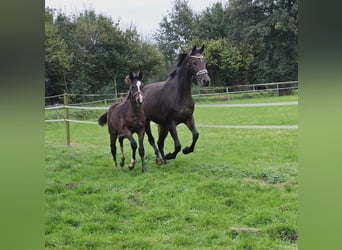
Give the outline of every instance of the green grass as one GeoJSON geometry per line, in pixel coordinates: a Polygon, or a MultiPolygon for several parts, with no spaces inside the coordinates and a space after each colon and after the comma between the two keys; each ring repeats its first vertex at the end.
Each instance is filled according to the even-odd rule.
{"type": "MultiPolygon", "coordinates": [[[[153,151],[145,139],[147,173],[142,175],[139,157],[134,171],[127,170],[131,151],[126,139],[125,146],[127,165],[123,168],[114,168],[109,146],[109,140],[106,128],[95,125],[71,123],[71,148],[65,146],[65,125],[46,124],[45,132],[46,180],[45,186],[46,208],[45,248],[50,249],[297,249],[298,181],[297,130],[272,130],[220,129],[198,128],[200,136],[194,153],[187,155],[180,154],[166,165],[155,165],[153,151]]],[[[272,121],[291,125],[295,123],[296,109],[286,110],[290,107],[280,107],[286,114],[281,118],[277,118],[272,121]]],[[[223,124],[232,124],[231,117],[240,116],[245,108],[229,108],[230,116],[222,115],[219,120],[211,121],[223,124]]],[[[195,115],[196,123],[207,123],[204,117],[212,116],[212,120],[216,117],[211,109],[197,109],[195,115]]],[[[178,126],[179,138],[183,146],[190,145],[191,135],[185,126],[178,126]]],[[[255,118],[241,119],[241,122],[255,122],[261,124],[271,118],[268,114],[271,110],[262,113],[260,109],[255,118]]],[[[167,152],[173,149],[173,141],[168,136],[165,147],[167,152]]],[[[153,126],[153,134],[157,134],[157,127],[153,126]]]]}
{"type": "Polygon", "coordinates": [[[255,107],[237,107],[231,108],[227,107],[223,108],[214,108],[196,107],[194,115],[196,120],[196,124],[223,125],[298,125],[298,105],[291,105],[293,106],[255,107]]]}
{"type": "MultiPolygon", "coordinates": [[[[268,97],[262,96],[253,97],[245,98],[239,98],[227,100],[226,99],[222,100],[220,100],[217,98],[215,99],[218,99],[214,102],[209,100],[207,103],[213,103],[218,104],[216,103],[231,104],[250,103],[263,103],[278,102],[297,101],[298,101],[298,95],[287,95],[285,96],[272,96],[268,97]]],[[[202,100],[201,99],[198,103],[195,99],[195,102],[198,104],[202,104],[202,100]]],[[[204,98],[203,103],[205,100],[204,98]]]]}

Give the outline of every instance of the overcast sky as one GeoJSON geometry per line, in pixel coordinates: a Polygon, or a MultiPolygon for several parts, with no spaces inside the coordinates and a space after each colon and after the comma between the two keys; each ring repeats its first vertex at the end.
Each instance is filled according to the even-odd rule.
{"type": "MultiPolygon", "coordinates": [[[[159,24],[162,19],[162,17],[167,15],[167,11],[171,11],[174,0],[91,0],[45,0],[45,6],[62,10],[62,12],[68,15],[74,14],[82,11],[86,9],[92,9],[98,14],[102,14],[113,19],[113,21],[117,21],[119,19],[123,26],[123,27],[128,26],[132,23],[137,28],[138,32],[142,33],[145,37],[151,37],[159,27],[159,24]]],[[[196,12],[200,12],[213,4],[213,3],[220,2],[225,5],[229,0],[188,0],[190,7],[196,12]]]]}

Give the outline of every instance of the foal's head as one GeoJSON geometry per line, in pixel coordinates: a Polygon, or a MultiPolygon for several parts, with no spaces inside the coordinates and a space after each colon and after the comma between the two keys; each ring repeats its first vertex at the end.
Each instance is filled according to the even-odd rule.
{"type": "Polygon", "coordinates": [[[128,85],[129,89],[129,97],[133,97],[135,101],[138,105],[141,105],[143,103],[144,99],[144,98],[142,90],[144,85],[143,85],[142,81],[143,77],[143,74],[140,70],[139,73],[130,72],[126,77],[125,79],[125,83],[128,85]]]}
{"type": "Polygon", "coordinates": [[[188,63],[196,78],[202,85],[207,86],[208,86],[210,82],[210,78],[207,71],[205,62],[202,54],[204,50],[204,45],[199,49],[197,49],[196,45],[195,45],[188,54],[189,58],[188,63]]]}

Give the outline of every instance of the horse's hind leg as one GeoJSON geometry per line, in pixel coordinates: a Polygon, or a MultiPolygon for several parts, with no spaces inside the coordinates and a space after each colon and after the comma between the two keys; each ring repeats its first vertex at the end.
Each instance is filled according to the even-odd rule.
{"type": "Polygon", "coordinates": [[[116,154],[116,144],[117,134],[116,132],[112,132],[111,134],[110,132],[110,144],[111,152],[114,162],[114,167],[117,167],[116,154]]]}
{"type": "Polygon", "coordinates": [[[123,143],[124,137],[122,136],[119,137],[120,151],[121,155],[120,160],[120,166],[122,167],[124,166],[125,158],[123,146],[123,143]]]}
{"type": "Polygon", "coordinates": [[[192,144],[188,147],[186,147],[182,150],[183,154],[188,154],[194,151],[194,148],[199,136],[199,134],[195,126],[195,122],[193,118],[193,116],[190,120],[185,123],[185,124],[189,129],[192,133],[192,144]]]}
{"type": "Polygon", "coordinates": [[[156,162],[157,164],[161,164],[163,163],[163,159],[162,156],[159,151],[155,143],[155,141],[151,131],[150,122],[151,121],[147,121],[145,125],[145,131],[147,135],[148,139],[148,140],[150,144],[153,148],[156,156],[156,162]]]}

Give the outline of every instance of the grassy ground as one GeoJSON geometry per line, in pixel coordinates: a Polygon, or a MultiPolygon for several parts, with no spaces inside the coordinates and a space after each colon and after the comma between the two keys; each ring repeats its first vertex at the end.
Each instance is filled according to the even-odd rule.
{"type": "MultiPolygon", "coordinates": [[[[155,164],[153,151],[145,139],[147,173],[142,175],[139,158],[135,170],[129,171],[127,167],[114,169],[109,147],[107,129],[95,125],[71,123],[71,148],[65,147],[65,125],[46,124],[45,135],[46,177],[46,249],[256,249],[297,249],[298,181],[297,130],[273,130],[219,129],[199,128],[200,136],[194,153],[187,155],[180,154],[167,165],[160,166],[155,164]]],[[[297,110],[285,106],[270,115],[275,106],[264,112],[260,106],[249,112],[239,108],[226,108],[224,112],[232,112],[221,116],[219,120],[212,121],[215,117],[213,109],[196,109],[195,116],[197,123],[209,123],[232,124],[235,118],[240,116],[239,125],[255,123],[263,124],[273,118],[272,125],[297,125],[297,110]]],[[[179,125],[178,130],[183,147],[190,144],[191,136],[185,127],[179,125]]],[[[168,138],[166,142],[166,153],[173,149],[173,142],[168,138]]],[[[130,147],[125,139],[126,158],[128,163],[130,159],[130,147]]],[[[156,125],[152,129],[156,136],[156,125]]]]}

